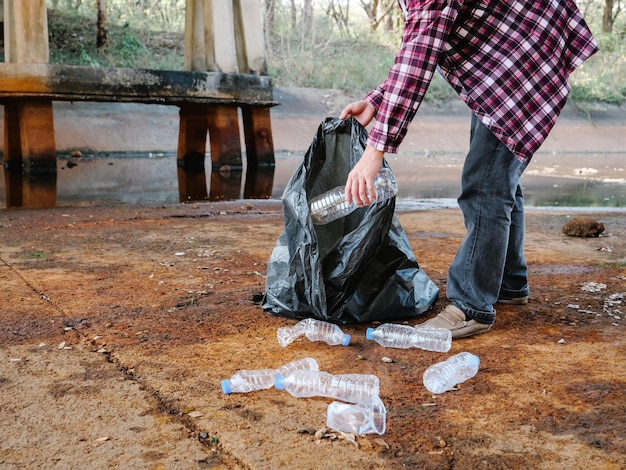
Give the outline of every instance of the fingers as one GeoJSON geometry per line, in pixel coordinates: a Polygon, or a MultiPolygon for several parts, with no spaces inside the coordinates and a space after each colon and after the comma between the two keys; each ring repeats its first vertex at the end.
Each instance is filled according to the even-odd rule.
{"type": "Polygon", "coordinates": [[[364,176],[350,174],[346,183],[345,189],[346,201],[349,204],[353,202],[360,207],[373,204],[376,199],[374,184],[373,180],[370,180],[364,176]]]}
{"type": "Polygon", "coordinates": [[[340,115],[340,119],[345,119],[351,116],[355,116],[356,115],[360,112],[357,108],[358,102],[354,102],[347,105],[342,111],[340,115]]]}

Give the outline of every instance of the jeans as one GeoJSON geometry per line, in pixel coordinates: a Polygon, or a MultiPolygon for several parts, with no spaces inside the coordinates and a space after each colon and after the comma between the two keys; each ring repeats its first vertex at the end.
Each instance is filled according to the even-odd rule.
{"type": "Polygon", "coordinates": [[[463,311],[468,319],[490,324],[495,322],[496,311],[493,306],[499,297],[513,298],[529,295],[527,268],[523,247],[525,226],[522,188],[520,184],[520,178],[526,166],[502,143],[490,131],[476,116],[472,115],[470,146],[462,171],[462,192],[457,201],[463,213],[467,233],[449,268],[446,294],[449,301],[463,311]]]}

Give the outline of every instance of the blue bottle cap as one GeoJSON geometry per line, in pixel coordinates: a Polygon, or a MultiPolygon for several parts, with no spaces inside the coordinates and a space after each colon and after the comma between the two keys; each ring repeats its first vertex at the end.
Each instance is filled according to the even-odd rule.
{"type": "Polygon", "coordinates": [[[348,346],[351,338],[349,334],[345,334],[344,337],[342,344],[344,346],[348,346]]]}
{"type": "Polygon", "coordinates": [[[224,394],[230,394],[232,391],[230,380],[226,379],[221,382],[221,387],[224,394]]]}
{"type": "Polygon", "coordinates": [[[367,328],[366,333],[366,339],[368,340],[372,340],[373,338],[374,328],[367,328]]]}
{"type": "Polygon", "coordinates": [[[284,376],[282,375],[277,375],[275,381],[275,388],[279,390],[285,389],[284,388],[284,376]]]}

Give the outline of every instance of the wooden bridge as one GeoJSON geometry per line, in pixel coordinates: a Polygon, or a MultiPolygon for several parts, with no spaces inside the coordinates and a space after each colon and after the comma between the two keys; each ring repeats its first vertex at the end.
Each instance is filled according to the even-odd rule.
{"type": "Polygon", "coordinates": [[[53,111],[53,101],[129,102],[174,105],[180,109],[177,167],[180,202],[240,198],[243,173],[242,151],[239,119],[241,114],[247,162],[243,198],[267,198],[271,196],[275,164],[270,115],[270,108],[277,104],[273,99],[271,80],[267,76],[261,7],[259,0],[186,0],[184,71],[81,67],[49,64],[48,26],[45,0],[0,0],[4,20],[5,62],[0,64],[0,102],[4,107],[4,166],[7,208],[44,208],[56,206],[57,172],[53,111]],[[211,168],[208,192],[205,164],[207,137],[210,144],[211,168]]]}

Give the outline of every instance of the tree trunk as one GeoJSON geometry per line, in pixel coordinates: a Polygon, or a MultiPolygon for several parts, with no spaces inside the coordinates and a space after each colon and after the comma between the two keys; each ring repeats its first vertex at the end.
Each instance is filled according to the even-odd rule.
{"type": "Polygon", "coordinates": [[[312,0],[305,0],[304,3],[302,17],[303,18],[302,25],[302,31],[303,43],[307,41],[312,39],[313,23],[313,9],[312,0]]]}
{"type": "Polygon", "coordinates": [[[106,46],[108,38],[108,19],[106,9],[106,0],[97,0],[97,8],[98,12],[97,19],[97,42],[96,40],[97,49],[100,50],[106,46]]]}
{"type": "Polygon", "coordinates": [[[291,0],[290,2],[291,24],[291,28],[292,32],[295,32],[297,27],[297,11],[296,7],[295,0],[291,0]]]}
{"type": "Polygon", "coordinates": [[[611,33],[613,29],[613,13],[612,15],[613,7],[613,0],[605,0],[603,15],[602,26],[602,31],[606,33],[611,33]]]}
{"type": "Polygon", "coordinates": [[[265,45],[267,58],[271,60],[273,56],[272,52],[273,50],[272,46],[275,35],[275,24],[276,0],[264,0],[265,2],[264,36],[265,40],[265,45]]]}

